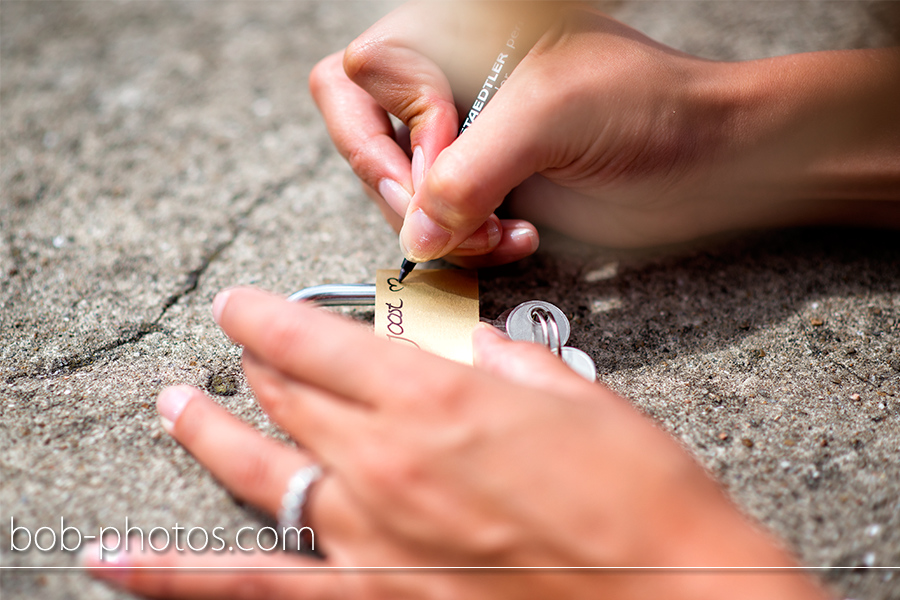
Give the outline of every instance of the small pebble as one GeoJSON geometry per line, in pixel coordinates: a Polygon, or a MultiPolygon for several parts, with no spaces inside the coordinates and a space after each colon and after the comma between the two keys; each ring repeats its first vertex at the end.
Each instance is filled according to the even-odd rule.
{"type": "Polygon", "coordinates": [[[723,441],[727,440],[728,438],[728,434],[724,432],[718,434],[718,438],[723,441]]]}
{"type": "Polygon", "coordinates": [[[858,402],[862,399],[861,398],[860,394],[856,393],[852,394],[849,397],[851,401],[858,402]]]}
{"type": "Polygon", "coordinates": [[[810,320],[810,324],[813,326],[817,326],[815,327],[821,326],[824,324],[824,320],[817,318],[813,318],[811,319],[810,320]]]}
{"type": "Polygon", "coordinates": [[[742,439],[742,443],[745,447],[750,448],[754,447],[754,443],[751,439],[747,438],[744,438],[742,439]]]}
{"type": "Polygon", "coordinates": [[[217,395],[224,396],[232,396],[238,393],[238,382],[235,375],[226,373],[215,373],[209,379],[207,385],[207,390],[217,395]]]}

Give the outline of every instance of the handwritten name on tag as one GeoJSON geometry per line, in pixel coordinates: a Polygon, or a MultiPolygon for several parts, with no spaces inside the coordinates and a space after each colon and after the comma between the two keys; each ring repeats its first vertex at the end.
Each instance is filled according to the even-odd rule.
{"type": "Polygon", "coordinates": [[[472,331],[479,320],[478,285],[476,272],[460,270],[428,270],[418,269],[410,274],[402,283],[397,280],[398,270],[377,270],[376,277],[375,333],[397,343],[408,344],[447,358],[468,364],[472,364],[472,331]]]}

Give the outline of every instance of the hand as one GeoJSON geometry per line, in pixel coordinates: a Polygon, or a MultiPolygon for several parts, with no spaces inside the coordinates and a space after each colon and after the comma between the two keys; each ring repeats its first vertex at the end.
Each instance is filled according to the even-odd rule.
{"type": "MultiPolygon", "coordinates": [[[[388,222],[399,232],[413,196],[439,152],[455,139],[460,128],[453,96],[451,82],[473,84],[473,75],[466,72],[466,65],[478,65],[478,77],[494,58],[498,39],[501,49],[515,20],[509,17],[509,9],[520,19],[544,11],[541,2],[430,2],[409,4],[375,26],[357,40],[360,45],[385,36],[386,51],[376,50],[378,57],[366,74],[358,71],[351,82],[344,70],[344,51],[322,59],[310,75],[310,89],[323,115],[334,143],[360,178],[367,194],[378,204],[388,222]],[[407,124],[396,132],[388,117],[389,111],[407,124]]],[[[468,268],[513,262],[536,251],[539,243],[537,231],[531,223],[516,219],[501,220],[490,213],[471,234],[455,246],[449,259],[468,268]]]]}
{"type": "MultiPolygon", "coordinates": [[[[137,592],[158,597],[199,598],[263,597],[322,598],[649,598],[821,598],[821,592],[801,573],[639,573],[512,571],[463,572],[439,567],[648,567],[789,566],[795,564],[729,503],[719,489],[679,446],[620,397],[577,376],[541,346],[509,341],[488,326],[479,326],[474,335],[475,369],[381,339],[336,315],[249,289],[233,289],[216,297],[214,315],[227,334],[244,348],[244,369],[263,409],[301,445],[297,450],[266,439],[232,417],[198,391],[183,386],[162,392],[158,405],[167,429],[235,495],[274,514],[291,474],[303,464],[320,463],[326,474],[313,486],[306,510],[324,560],[277,553],[266,555],[127,554],[112,564],[120,568],[94,573],[137,592]],[[296,566],[292,573],[238,570],[209,573],[133,569],[140,566],[296,566]],[[368,567],[399,567],[375,573],[352,571],[368,567]],[[344,569],[304,573],[302,569],[323,566],[344,569]],[[437,568],[413,574],[401,568],[437,568]]],[[[102,564],[89,558],[90,569],[102,564]]]]}
{"type": "MultiPolygon", "coordinates": [[[[731,229],[829,222],[900,226],[900,204],[883,200],[900,200],[900,121],[894,108],[900,99],[900,53],[897,49],[812,53],[741,63],[720,63],[696,58],[666,47],[590,8],[567,2],[546,33],[464,135],[454,139],[458,122],[451,73],[454,62],[466,60],[449,49],[468,47],[458,21],[433,18],[443,3],[426,2],[405,5],[362,34],[342,55],[328,58],[311,75],[311,87],[336,144],[371,192],[405,220],[399,237],[407,257],[418,262],[464,248],[467,255],[484,254],[486,262],[513,259],[526,253],[526,246],[490,234],[485,224],[511,191],[510,212],[589,242],[618,246],[640,246],[681,241],[731,229]],[[394,140],[386,110],[408,124],[413,161],[394,140]]],[[[456,16],[479,8],[456,1],[452,9],[456,16]]],[[[506,3],[513,15],[520,5],[506,3]]]]}

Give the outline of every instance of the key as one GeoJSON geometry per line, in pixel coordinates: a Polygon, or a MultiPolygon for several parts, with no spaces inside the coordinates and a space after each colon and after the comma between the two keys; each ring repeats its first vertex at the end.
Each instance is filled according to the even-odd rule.
{"type": "Polygon", "coordinates": [[[562,348],[562,359],[571,369],[584,378],[591,382],[596,381],[596,366],[593,360],[582,350],[572,347],[567,346],[562,348]]]}
{"type": "Polygon", "coordinates": [[[596,381],[596,366],[588,354],[576,348],[564,346],[570,335],[570,323],[562,310],[549,302],[535,300],[521,303],[506,314],[505,328],[511,339],[518,341],[527,341],[547,346],[555,354],[560,357],[574,371],[589,381],[596,381]]]}
{"type": "Polygon", "coordinates": [[[558,329],[558,347],[562,347],[568,341],[570,334],[570,324],[564,313],[556,306],[548,302],[537,300],[532,300],[520,304],[511,310],[505,319],[505,329],[510,338],[517,341],[527,341],[549,346],[551,341],[547,336],[547,332],[542,328],[540,319],[535,317],[535,309],[541,309],[550,315],[558,329]]]}

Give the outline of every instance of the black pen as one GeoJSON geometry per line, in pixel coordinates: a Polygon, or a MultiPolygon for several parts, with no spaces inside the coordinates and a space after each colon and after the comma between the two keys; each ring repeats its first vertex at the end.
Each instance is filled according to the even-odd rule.
{"type": "MultiPolygon", "coordinates": [[[[524,43],[523,24],[518,22],[511,32],[503,48],[498,54],[486,78],[458,132],[458,136],[463,133],[480,113],[535,43],[537,38],[530,40],[530,44],[524,43]]],[[[402,282],[412,271],[417,263],[404,258],[399,271],[398,281],[402,282]]]]}

